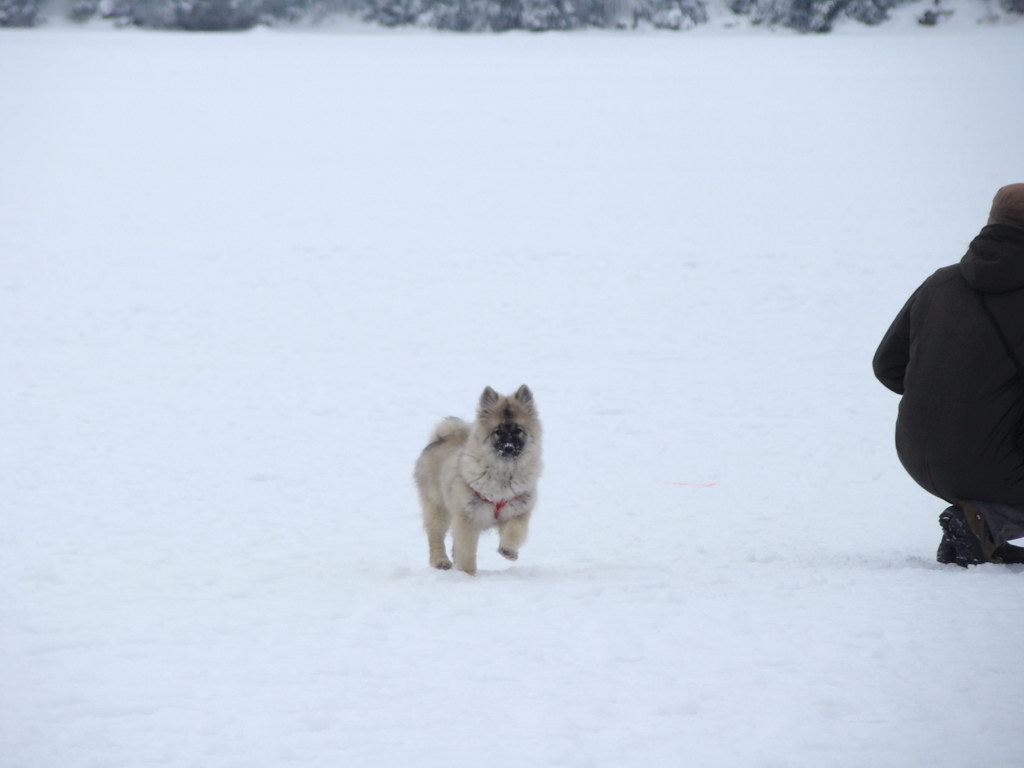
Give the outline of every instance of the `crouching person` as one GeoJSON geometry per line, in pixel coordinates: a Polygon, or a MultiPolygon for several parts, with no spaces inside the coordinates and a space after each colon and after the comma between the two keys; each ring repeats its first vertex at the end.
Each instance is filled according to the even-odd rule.
{"type": "Polygon", "coordinates": [[[968,566],[986,562],[1023,563],[1024,550],[1007,542],[1024,536],[1024,293],[1024,184],[1013,184],[997,191],[988,221],[959,263],[938,270],[913,293],[886,333],[873,359],[874,374],[887,387],[902,396],[896,427],[896,448],[902,465],[920,486],[951,504],[938,518],[944,533],[936,555],[939,562],[968,566]]]}

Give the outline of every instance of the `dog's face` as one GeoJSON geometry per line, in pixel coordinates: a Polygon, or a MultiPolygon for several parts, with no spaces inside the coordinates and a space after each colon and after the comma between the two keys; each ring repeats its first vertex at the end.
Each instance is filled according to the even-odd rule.
{"type": "Polygon", "coordinates": [[[481,435],[486,435],[486,440],[498,458],[506,460],[514,460],[521,456],[539,437],[539,424],[532,394],[527,385],[522,385],[513,396],[501,396],[490,387],[486,387],[480,399],[477,420],[481,435]]]}
{"type": "Polygon", "coordinates": [[[513,422],[502,422],[491,434],[491,439],[494,450],[501,458],[516,458],[521,454],[526,442],[527,435],[519,425],[513,422]]]}

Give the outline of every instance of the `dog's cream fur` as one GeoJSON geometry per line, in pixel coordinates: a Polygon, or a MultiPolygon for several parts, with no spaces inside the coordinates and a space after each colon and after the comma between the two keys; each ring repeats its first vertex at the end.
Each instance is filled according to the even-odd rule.
{"type": "Polygon", "coordinates": [[[513,396],[501,396],[488,386],[481,395],[476,420],[471,424],[454,417],[446,419],[437,426],[416,464],[415,474],[428,541],[430,566],[441,569],[451,568],[445,545],[446,534],[451,528],[453,543],[452,557],[456,568],[470,574],[476,574],[478,541],[482,532],[496,525],[499,529],[499,553],[514,561],[527,535],[529,520],[536,502],[536,485],[541,469],[541,427],[531,391],[524,384],[513,396]],[[525,442],[518,456],[506,459],[496,451],[491,434],[503,423],[513,423],[525,431],[525,442]]]}

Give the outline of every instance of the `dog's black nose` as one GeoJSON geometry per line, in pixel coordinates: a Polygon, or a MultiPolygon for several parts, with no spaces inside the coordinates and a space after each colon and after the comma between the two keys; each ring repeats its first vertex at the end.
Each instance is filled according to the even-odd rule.
{"type": "Polygon", "coordinates": [[[521,428],[514,424],[503,423],[496,428],[492,435],[494,449],[498,456],[505,458],[515,458],[522,452],[525,441],[525,434],[521,428]]]}

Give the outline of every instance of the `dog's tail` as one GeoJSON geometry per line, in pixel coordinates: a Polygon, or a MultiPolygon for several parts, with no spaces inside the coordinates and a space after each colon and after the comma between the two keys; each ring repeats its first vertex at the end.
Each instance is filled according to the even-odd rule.
{"type": "Polygon", "coordinates": [[[429,443],[424,450],[429,450],[434,447],[455,438],[460,438],[464,439],[469,433],[469,425],[463,420],[457,417],[452,416],[445,419],[437,425],[431,434],[429,443]]]}

